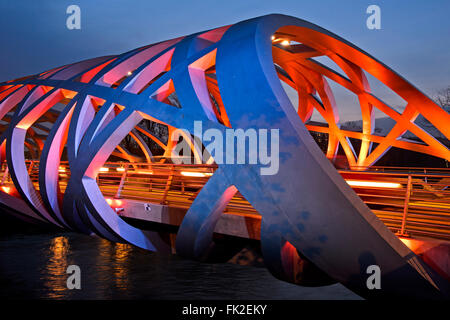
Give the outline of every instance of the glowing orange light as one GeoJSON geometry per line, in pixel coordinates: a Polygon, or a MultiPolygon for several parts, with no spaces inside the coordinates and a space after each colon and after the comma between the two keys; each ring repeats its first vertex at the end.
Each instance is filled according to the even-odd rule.
{"type": "Polygon", "coordinates": [[[11,188],[6,186],[3,186],[2,189],[4,192],[9,193],[11,190],[11,188]]]}
{"type": "Polygon", "coordinates": [[[421,244],[423,244],[423,242],[413,239],[401,237],[398,238],[409,248],[409,249],[417,254],[421,247],[421,244]]]}
{"type": "Polygon", "coordinates": [[[130,71],[128,71],[127,76],[131,76],[132,74],[132,72],[130,71]]]}
{"type": "Polygon", "coordinates": [[[122,167],[118,167],[117,169],[116,167],[116,171],[120,172],[124,172],[125,170],[126,169],[122,167]]]}
{"type": "Polygon", "coordinates": [[[103,167],[102,167],[98,170],[101,172],[108,172],[109,170],[109,168],[103,167]]]}
{"type": "Polygon", "coordinates": [[[16,125],[16,129],[17,128],[25,130],[29,130],[28,129],[31,125],[32,124],[24,123],[18,123],[20,124],[16,125]]]}
{"type": "Polygon", "coordinates": [[[275,41],[275,36],[273,34],[271,37],[272,42],[274,39],[275,41]]]}
{"type": "Polygon", "coordinates": [[[61,172],[66,172],[66,170],[63,166],[59,166],[59,167],[58,171],[61,172]]]}
{"type": "Polygon", "coordinates": [[[182,170],[181,175],[185,176],[194,177],[204,177],[206,173],[198,172],[183,171],[182,170]]]}
{"type": "Polygon", "coordinates": [[[113,203],[112,199],[108,198],[106,198],[106,202],[110,205],[112,205],[112,201],[113,203]]]}
{"type": "Polygon", "coordinates": [[[286,46],[290,45],[290,41],[288,40],[283,40],[281,43],[281,45],[286,46]]]}
{"type": "Polygon", "coordinates": [[[406,239],[406,238],[399,237],[399,238],[405,245],[409,247],[411,246],[411,242],[410,239],[406,239]]]}
{"type": "Polygon", "coordinates": [[[122,201],[122,200],[117,199],[116,198],[115,203],[117,206],[121,206],[123,202],[122,201]]]}
{"type": "Polygon", "coordinates": [[[397,183],[384,182],[372,181],[366,181],[350,180],[346,180],[346,181],[350,186],[365,187],[387,188],[401,188],[401,184],[397,183]]]}
{"type": "Polygon", "coordinates": [[[153,171],[152,170],[148,170],[142,169],[144,170],[140,170],[136,173],[143,174],[152,175],[153,173],[153,171]]]}

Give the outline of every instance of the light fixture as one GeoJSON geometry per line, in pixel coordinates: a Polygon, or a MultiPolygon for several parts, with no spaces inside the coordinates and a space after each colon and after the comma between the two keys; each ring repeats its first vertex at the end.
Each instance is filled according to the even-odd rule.
{"type": "Polygon", "coordinates": [[[288,40],[283,40],[281,43],[281,45],[286,46],[290,45],[290,41],[288,40]]]}
{"type": "Polygon", "coordinates": [[[132,72],[130,71],[128,71],[127,76],[131,76],[132,74],[132,72]]]}
{"type": "Polygon", "coordinates": [[[2,186],[2,190],[7,193],[9,193],[11,190],[11,188],[6,186],[2,186]]]}
{"type": "Polygon", "coordinates": [[[185,176],[194,177],[204,177],[206,173],[198,172],[183,171],[182,170],[181,175],[185,176]]]}
{"type": "Polygon", "coordinates": [[[126,169],[122,167],[118,167],[117,169],[116,167],[116,171],[120,172],[124,172],[125,170],[126,169]]]}
{"type": "Polygon", "coordinates": [[[274,39],[275,41],[275,36],[273,34],[271,37],[272,42],[274,39]]]}
{"type": "Polygon", "coordinates": [[[105,167],[102,167],[98,170],[101,172],[109,172],[109,168],[105,167]]]}
{"type": "Polygon", "coordinates": [[[112,205],[112,201],[113,203],[112,199],[108,198],[106,198],[106,203],[107,201],[108,205],[112,205]]]}
{"type": "Polygon", "coordinates": [[[422,241],[415,239],[400,236],[397,237],[412,251],[416,253],[421,246],[422,248],[423,243],[422,241]]]}
{"type": "Polygon", "coordinates": [[[346,181],[350,186],[363,187],[367,187],[386,188],[401,188],[401,184],[397,183],[386,182],[370,181],[369,181],[347,180],[346,181]]]}
{"type": "Polygon", "coordinates": [[[152,175],[153,173],[153,171],[151,170],[142,169],[140,170],[136,173],[147,175],[152,175]]]}
{"type": "Polygon", "coordinates": [[[60,165],[58,171],[61,172],[66,172],[66,171],[65,167],[61,166],[60,165]]]}

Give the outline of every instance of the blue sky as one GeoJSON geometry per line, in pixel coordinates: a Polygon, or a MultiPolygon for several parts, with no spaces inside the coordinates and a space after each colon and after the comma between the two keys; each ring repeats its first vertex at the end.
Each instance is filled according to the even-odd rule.
{"type": "Polygon", "coordinates": [[[433,96],[436,91],[450,85],[450,5],[448,0],[419,1],[405,0],[372,1],[358,0],[272,0],[182,1],[166,0],[162,1],[144,0],[24,0],[4,1],[0,1],[0,32],[2,44],[0,51],[0,82],[38,72],[61,65],[97,56],[121,53],[140,46],[270,13],[282,13],[298,17],[317,24],[343,37],[379,59],[399,73],[427,94],[433,96]],[[369,30],[366,26],[366,9],[372,3],[381,7],[382,30],[369,30]],[[66,25],[66,9],[72,3],[81,7],[81,30],[67,30],[66,25]]]}

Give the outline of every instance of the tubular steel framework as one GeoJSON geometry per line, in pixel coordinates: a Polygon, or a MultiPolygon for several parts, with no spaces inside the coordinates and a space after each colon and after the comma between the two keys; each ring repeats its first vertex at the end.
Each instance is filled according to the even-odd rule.
{"type": "Polygon", "coordinates": [[[228,128],[280,129],[280,170],[275,176],[260,175],[260,164],[219,165],[193,201],[177,232],[176,252],[186,257],[202,259],[211,248],[214,228],[228,202],[239,191],[261,216],[261,246],[265,264],[276,277],[299,284],[311,284],[290,268],[291,262],[307,264],[365,297],[376,297],[387,294],[438,297],[448,295],[448,283],[405,246],[370,210],[345,182],[327,158],[333,160],[341,145],[351,168],[366,168],[372,165],[391,147],[407,149],[450,160],[450,149],[414,122],[420,114],[445,137],[450,138],[450,115],[403,78],[373,57],[336,35],[304,20],[282,15],[269,15],[139,48],[120,55],[95,58],[0,84],[0,115],[3,132],[0,138],[1,160],[5,161],[15,189],[7,191],[24,200],[31,210],[16,214],[29,221],[44,222],[87,234],[93,233],[115,242],[124,242],[153,251],[170,249],[159,233],[136,228],[124,221],[108,204],[97,183],[99,171],[111,155],[133,162],[157,162],[145,140],[150,139],[163,150],[163,157],[169,157],[176,143],[156,136],[139,123],[145,120],[165,126],[169,137],[177,127],[191,132],[183,137],[190,145],[195,158],[201,153],[193,146],[194,121],[202,121],[203,127],[222,131],[228,128]],[[358,132],[341,129],[337,106],[329,80],[357,96],[362,114],[362,131],[358,132]],[[371,93],[367,73],[376,78],[407,102],[406,108],[400,113],[371,93]],[[377,108],[396,122],[385,137],[374,134],[374,112],[377,108]],[[374,263],[380,267],[383,286],[381,290],[369,290],[366,285],[365,269],[374,263]],[[328,145],[325,157],[307,130],[328,133],[328,145]],[[140,146],[142,156],[135,155],[119,143],[128,136],[140,146]],[[63,193],[59,177],[62,157],[68,157],[67,183],[63,193]],[[293,106],[279,79],[298,92],[298,106],[293,106]],[[26,161],[26,156],[39,161],[38,186],[29,179],[34,165],[26,161]],[[315,57],[328,57],[339,67],[339,72],[316,61],[315,57]],[[308,122],[315,110],[326,120],[326,125],[314,125],[308,122]],[[402,139],[407,130],[417,136],[422,142],[402,139]],[[349,138],[362,140],[358,153],[349,138]]]}

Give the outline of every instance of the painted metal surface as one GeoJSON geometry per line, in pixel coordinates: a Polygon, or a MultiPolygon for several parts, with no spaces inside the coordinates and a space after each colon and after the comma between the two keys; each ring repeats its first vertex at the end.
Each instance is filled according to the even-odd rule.
{"type": "MultiPolygon", "coordinates": [[[[144,249],[166,251],[171,249],[158,233],[139,229],[123,221],[107,203],[96,182],[99,170],[112,153],[133,162],[134,156],[117,146],[130,132],[141,147],[147,161],[152,161],[152,154],[143,144],[140,135],[152,135],[136,127],[141,120],[146,119],[166,124],[170,133],[180,127],[194,135],[194,121],[202,121],[203,129],[214,128],[223,132],[227,127],[247,129],[279,129],[280,167],[276,175],[261,175],[262,164],[221,164],[200,192],[183,220],[177,235],[177,254],[200,260],[213,244],[212,233],[224,207],[237,190],[245,197],[262,216],[261,244],[266,266],[276,277],[289,281],[294,277],[285,260],[310,261],[320,270],[364,297],[385,297],[391,295],[440,298],[448,295],[449,284],[431,269],[386,228],[345,182],[328,159],[334,159],[340,144],[352,168],[371,166],[392,146],[430,154],[449,160],[450,150],[414,122],[420,113],[446,137],[450,137],[450,116],[416,88],[382,63],[337,35],[303,20],[283,15],[267,15],[227,26],[139,48],[121,55],[97,58],[58,68],[36,75],[0,84],[0,115],[5,116],[16,106],[9,123],[0,137],[1,159],[6,161],[17,192],[33,211],[31,218],[87,234],[94,233],[112,241],[131,243],[144,249]],[[363,124],[362,132],[354,133],[340,129],[337,107],[328,83],[331,79],[357,95],[361,108],[363,124]],[[364,72],[370,73],[409,103],[401,114],[372,94],[364,72]],[[374,136],[374,108],[378,108],[395,120],[396,124],[386,137],[374,136]],[[31,182],[24,155],[26,148],[40,158],[39,191],[31,182]],[[65,147],[70,167],[70,180],[63,194],[58,183],[58,168],[65,147]],[[382,290],[368,290],[366,268],[374,263],[381,268],[382,290]],[[325,156],[309,134],[308,129],[329,133],[328,148],[325,156]],[[325,55],[333,60],[346,74],[340,74],[309,58],[325,55]],[[279,79],[298,90],[299,104],[297,110],[291,103],[279,79]],[[327,127],[304,126],[315,108],[327,122],[327,127]],[[53,124],[45,139],[41,138],[38,121],[44,114],[53,124]],[[425,143],[399,140],[408,129],[425,143]],[[354,152],[348,137],[362,140],[359,153],[354,152]],[[59,103],[64,105],[52,117],[47,113],[59,103]],[[292,42],[285,48],[277,43],[284,38],[292,42]],[[175,92],[180,106],[169,99],[175,92]],[[372,141],[379,144],[372,151],[372,141]]],[[[170,139],[165,143],[152,136],[169,156],[176,143],[170,139]]],[[[198,151],[193,148],[194,156],[198,157],[198,151]]]]}

